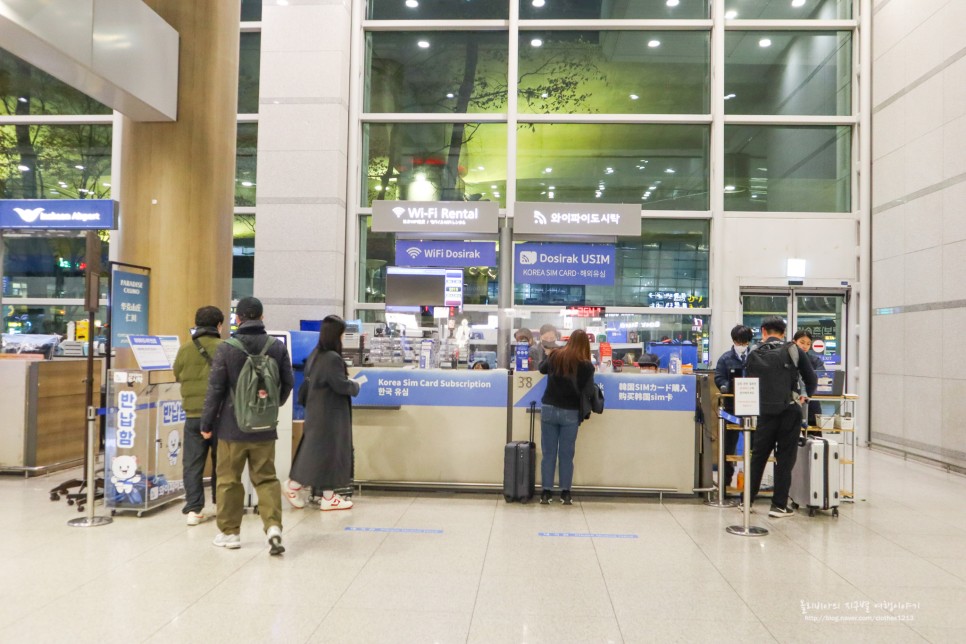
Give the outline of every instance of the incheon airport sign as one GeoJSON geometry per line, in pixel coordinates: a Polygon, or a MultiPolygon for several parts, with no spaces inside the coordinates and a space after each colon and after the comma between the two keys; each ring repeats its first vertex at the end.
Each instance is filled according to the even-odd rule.
{"type": "Polygon", "coordinates": [[[464,202],[437,202],[391,201],[375,200],[372,204],[372,231],[401,233],[414,232],[431,235],[441,233],[478,234],[494,234],[498,232],[499,207],[497,203],[486,201],[464,202]]]}
{"type": "Polygon", "coordinates": [[[599,204],[536,202],[517,202],[514,209],[513,224],[513,234],[538,235],[579,235],[628,236],[639,237],[641,233],[641,207],[637,204],[599,204]]]}
{"type": "Polygon", "coordinates": [[[53,230],[67,229],[78,230],[102,229],[107,230],[117,229],[117,202],[112,200],[76,199],[54,199],[46,200],[37,200],[0,200],[0,229],[53,230]]]}

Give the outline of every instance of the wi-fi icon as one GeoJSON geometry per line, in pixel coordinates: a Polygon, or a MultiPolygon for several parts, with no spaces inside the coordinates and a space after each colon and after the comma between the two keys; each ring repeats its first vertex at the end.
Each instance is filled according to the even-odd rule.
{"type": "Polygon", "coordinates": [[[398,217],[405,213],[406,209],[402,207],[397,206],[392,209],[392,212],[398,217]]]}
{"type": "Polygon", "coordinates": [[[534,211],[534,219],[535,223],[542,225],[546,225],[548,223],[546,217],[539,211],[534,211]]]}
{"type": "Polygon", "coordinates": [[[421,249],[417,247],[411,247],[406,250],[406,252],[409,256],[414,259],[418,257],[421,253],[421,249]]]}

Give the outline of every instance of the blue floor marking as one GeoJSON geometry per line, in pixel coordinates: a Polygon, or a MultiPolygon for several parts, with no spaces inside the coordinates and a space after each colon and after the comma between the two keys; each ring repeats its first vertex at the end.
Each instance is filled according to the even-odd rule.
{"type": "Polygon", "coordinates": [[[539,532],[537,535],[545,537],[567,537],[590,538],[602,538],[625,539],[638,539],[638,534],[620,534],[598,533],[577,533],[555,532],[539,532]]]}
{"type": "Polygon", "coordinates": [[[349,526],[344,528],[345,531],[372,532],[405,533],[430,534],[442,534],[444,530],[438,529],[425,529],[403,528],[388,528],[366,527],[359,527],[349,526]]]}

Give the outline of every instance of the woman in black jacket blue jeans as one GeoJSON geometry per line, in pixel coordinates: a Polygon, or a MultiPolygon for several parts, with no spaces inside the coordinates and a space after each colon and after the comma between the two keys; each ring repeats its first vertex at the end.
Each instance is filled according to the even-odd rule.
{"type": "Polygon", "coordinates": [[[541,464],[542,504],[550,504],[556,466],[559,457],[561,499],[564,505],[572,505],[571,488],[573,476],[573,462],[578,426],[583,419],[580,417],[581,397],[589,381],[593,381],[594,368],[592,363],[588,335],[580,328],[572,333],[566,346],[555,350],[543,361],[539,368],[540,372],[547,375],[546,390],[542,398],[541,419],[541,447],[543,455],[541,464]]]}

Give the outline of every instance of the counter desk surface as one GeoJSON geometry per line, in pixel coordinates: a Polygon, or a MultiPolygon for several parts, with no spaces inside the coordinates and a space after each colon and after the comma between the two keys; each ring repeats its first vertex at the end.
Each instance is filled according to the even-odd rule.
{"type": "MultiPolygon", "coordinates": [[[[354,401],[354,442],[356,450],[356,480],[362,482],[411,483],[502,486],[504,445],[508,439],[524,440],[528,437],[530,401],[539,402],[546,384],[540,372],[508,372],[504,370],[428,370],[381,368],[351,368],[350,375],[364,373],[368,380],[354,401]]],[[[594,376],[604,389],[606,405],[604,415],[595,415],[581,425],[575,461],[575,488],[650,490],[690,494],[695,483],[695,375],[615,373],[594,376]]],[[[540,452],[539,422],[535,438],[540,452]]]]}

